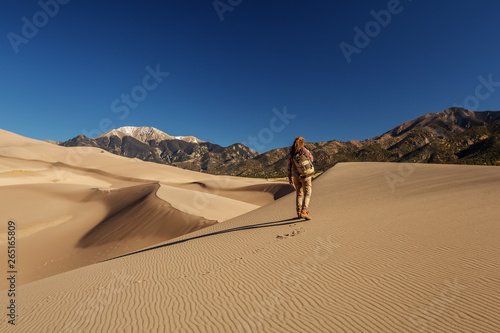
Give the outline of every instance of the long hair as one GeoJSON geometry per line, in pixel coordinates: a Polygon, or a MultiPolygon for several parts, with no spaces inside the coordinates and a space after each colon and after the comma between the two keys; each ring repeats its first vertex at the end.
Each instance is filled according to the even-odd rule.
{"type": "Polygon", "coordinates": [[[293,156],[299,152],[300,152],[303,150],[305,142],[305,140],[303,137],[297,136],[294,141],[291,147],[290,151],[290,155],[293,156]]]}

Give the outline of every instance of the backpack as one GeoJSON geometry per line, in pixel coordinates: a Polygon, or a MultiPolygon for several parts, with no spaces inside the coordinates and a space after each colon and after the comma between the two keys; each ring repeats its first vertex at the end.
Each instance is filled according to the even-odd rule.
{"type": "Polygon", "coordinates": [[[314,167],[312,163],[306,154],[302,151],[293,156],[292,160],[300,176],[304,178],[312,176],[314,173],[314,167]]]}

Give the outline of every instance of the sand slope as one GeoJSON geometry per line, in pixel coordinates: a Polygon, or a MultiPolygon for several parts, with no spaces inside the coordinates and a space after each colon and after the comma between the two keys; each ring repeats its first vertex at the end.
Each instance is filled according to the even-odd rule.
{"type": "Polygon", "coordinates": [[[35,332],[500,332],[500,267],[499,226],[500,171],[498,167],[393,164],[389,163],[340,163],[313,182],[313,199],[310,209],[314,219],[308,222],[294,220],[294,195],[288,195],[271,204],[224,222],[180,237],[138,253],[71,271],[21,286],[16,331],[9,327],[9,331],[35,332]]]}
{"type": "MultiPolygon", "coordinates": [[[[95,148],[82,147],[68,148],[27,138],[0,129],[0,220],[6,228],[0,229],[0,247],[6,251],[7,223],[10,218],[17,223],[18,250],[18,285],[94,263],[155,244],[237,216],[272,202],[291,189],[287,184],[256,179],[214,176],[117,156],[95,148]]],[[[3,278],[0,282],[0,289],[6,289],[7,281],[3,278]]]]}

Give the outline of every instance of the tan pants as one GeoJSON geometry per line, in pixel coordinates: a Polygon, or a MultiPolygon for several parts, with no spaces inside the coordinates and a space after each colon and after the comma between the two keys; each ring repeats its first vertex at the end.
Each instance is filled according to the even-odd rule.
{"type": "Polygon", "coordinates": [[[296,206],[297,212],[304,210],[308,211],[307,210],[312,192],[312,177],[303,178],[294,176],[293,181],[296,191],[296,206]]]}

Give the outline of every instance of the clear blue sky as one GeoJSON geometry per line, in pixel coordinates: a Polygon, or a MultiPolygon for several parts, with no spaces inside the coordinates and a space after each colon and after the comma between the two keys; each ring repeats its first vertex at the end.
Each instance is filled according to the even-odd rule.
{"type": "Polygon", "coordinates": [[[0,4],[1,49],[0,56],[0,128],[37,139],[65,140],[82,133],[97,134],[102,130],[124,126],[153,126],[172,135],[192,135],[224,146],[243,141],[261,152],[289,145],[296,135],[304,136],[307,141],[366,139],[380,134],[403,122],[429,112],[437,112],[457,104],[465,104],[474,110],[500,110],[500,84],[475,89],[481,82],[478,77],[500,83],[500,45],[498,41],[500,1],[494,0],[417,0],[365,1],[347,0],[326,1],[219,0],[217,12],[213,0],[113,1],[59,0],[57,9],[54,0],[42,0],[43,6],[38,1],[6,0],[0,4]],[[273,112],[273,108],[283,113],[284,106],[290,116],[283,123],[273,112]],[[340,46],[350,44],[350,64],[340,46]],[[369,41],[357,35],[356,27],[372,36],[369,41]],[[382,23],[377,23],[372,11],[379,13],[382,23]],[[255,136],[257,145],[249,143],[248,136],[255,136]],[[158,68],[157,81],[149,74],[158,68]]]}

